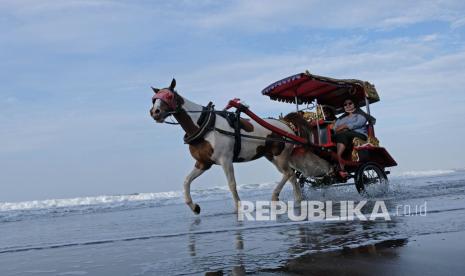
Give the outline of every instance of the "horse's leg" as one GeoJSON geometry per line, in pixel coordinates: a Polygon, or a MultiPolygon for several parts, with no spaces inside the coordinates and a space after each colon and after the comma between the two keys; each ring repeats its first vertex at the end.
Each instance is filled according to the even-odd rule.
{"type": "Polygon", "coordinates": [[[279,196],[281,191],[285,184],[288,180],[291,177],[287,174],[285,173],[284,172],[281,180],[277,185],[273,191],[272,196],[272,201],[279,201],[279,196]]]}
{"type": "Polygon", "coordinates": [[[191,182],[206,171],[207,170],[202,170],[195,167],[194,168],[191,172],[186,178],[184,182],[184,194],[185,202],[191,209],[195,214],[199,214],[201,209],[199,205],[194,203],[193,204],[192,198],[190,192],[190,188],[191,182]]]}
{"type": "Polygon", "coordinates": [[[239,207],[239,203],[240,199],[238,193],[237,194],[236,182],[234,174],[234,170],[233,163],[230,161],[226,161],[221,164],[227,179],[229,188],[232,194],[235,204],[235,211],[237,212],[239,207]]]}
{"type": "Polygon", "coordinates": [[[302,193],[300,185],[297,180],[297,178],[294,172],[292,172],[292,176],[290,178],[290,182],[291,182],[293,186],[294,196],[295,203],[299,206],[302,200],[302,193]]]}
{"type": "Polygon", "coordinates": [[[300,203],[302,199],[302,192],[300,186],[297,181],[296,177],[293,171],[291,170],[287,170],[289,171],[284,172],[281,180],[277,185],[273,191],[272,197],[272,201],[279,201],[279,195],[286,182],[289,180],[293,186],[294,198],[296,204],[300,204],[300,203]]]}
{"type": "Polygon", "coordinates": [[[291,157],[291,149],[289,148],[283,152],[279,155],[274,157],[271,161],[275,166],[283,175],[281,181],[277,185],[273,191],[272,197],[272,201],[279,201],[279,195],[287,181],[290,180],[293,186],[294,198],[297,204],[301,203],[302,195],[301,188],[297,181],[294,170],[289,166],[289,162],[291,157]]]}

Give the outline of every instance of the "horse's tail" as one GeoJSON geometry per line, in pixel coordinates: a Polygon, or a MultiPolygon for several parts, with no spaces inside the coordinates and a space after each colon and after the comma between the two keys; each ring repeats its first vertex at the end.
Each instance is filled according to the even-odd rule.
{"type": "Polygon", "coordinates": [[[302,116],[302,115],[296,112],[292,112],[288,114],[282,119],[296,132],[297,135],[310,141],[311,135],[312,137],[312,132],[308,123],[302,116]]]}

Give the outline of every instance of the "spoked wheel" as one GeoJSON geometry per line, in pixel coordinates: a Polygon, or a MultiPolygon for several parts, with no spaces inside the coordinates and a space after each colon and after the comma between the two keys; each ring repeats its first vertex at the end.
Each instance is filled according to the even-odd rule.
{"type": "Polygon", "coordinates": [[[370,196],[374,196],[381,193],[385,193],[387,190],[388,180],[385,172],[380,166],[375,163],[366,163],[361,166],[356,173],[355,178],[355,182],[357,190],[360,194],[370,197],[370,196]]]}

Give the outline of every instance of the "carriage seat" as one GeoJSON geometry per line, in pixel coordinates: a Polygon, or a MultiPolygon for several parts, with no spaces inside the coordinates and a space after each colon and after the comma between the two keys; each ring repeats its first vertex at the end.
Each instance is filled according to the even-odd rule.
{"type": "MultiPolygon", "coordinates": [[[[322,119],[317,120],[318,116],[315,112],[304,112],[303,117],[307,120],[312,131],[311,142],[319,145],[320,147],[328,149],[335,150],[336,144],[332,138],[334,133],[333,130],[334,121],[326,121],[322,119]],[[318,124],[320,130],[319,134],[318,132],[317,124],[318,124]]],[[[374,128],[372,124],[367,124],[367,132],[368,136],[367,140],[363,140],[359,138],[354,138],[352,145],[352,157],[353,161],[358,160],[357,149],[364,146],[379,147],[379,140],[375,137],[374,128]]]]}
{"type": "Polygon", "coordinates": [[[379,141],[374,135],[374,130],[373,125],[370,124],[367,126],[368,130],[368,135],[367,140],[365,140],[355,137],[352,141],[353,146],[351,155],[352,161],[359,161],[358,149],[362,147],[379,147],[379,141]]]}
{"type": "MultiPolygon", "coordinates": [[[[326,122],[322,120],[318,122],[320,129],[319,137],[316,125],[316,120],[310,123],[313,133],[312,142],[316,143],[316,141],[319,141],[319,146],[323,148],[335,151],[336,147],[336,143],[332,140],[333,130],[333,122],[326,122]]],[[[353,162],[354,161],[359,161],[358,149],[365,147],[379,147],[379,140],[375,137],[373,125],[369,124],[367,127],[368,136],[367,141],[359,138],[354,138],[352,144],[351,152],[347,152],[347,158],[351,158],[353,162]]]]}

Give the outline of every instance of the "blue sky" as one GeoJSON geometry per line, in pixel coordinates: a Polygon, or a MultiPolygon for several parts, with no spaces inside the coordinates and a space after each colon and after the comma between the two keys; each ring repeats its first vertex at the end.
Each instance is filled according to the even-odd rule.
{"type": "MultiPolygon", "coordinates": [[[[1,0],[0,5],[0,159],[0,201],[12,201],[93,195],[181,190],[184,177],[194,164],[182,139],[182,131],[176,127],[155,124],[148,115],[152,93],[149,86],[164,87],[176,76],[180,93],[193,101],[204,104],[211,100],[222,108],[230,98],[239,97],[248,103],[255,112],[263,116],[273,116],[292,110],[292,106],[269,101],[260,95],[261,89],[276,80],[308,69],[312,73],[340,78],[356,78],[375,83],[382,100],[371,107],[378,120],[376,131],[380,139],[400,164],[396,171],[465,168],[464,150],[461,137],[465,137],[465,92],[465,1],[333,1],[95,1],[1,0]]],[[[280,177],[266,160],[235,166],[239,183],[274,182],[280,177]]],[[[194,182],[193,188],[226,185],[221,168],[214,168],[194,182]]]]}

